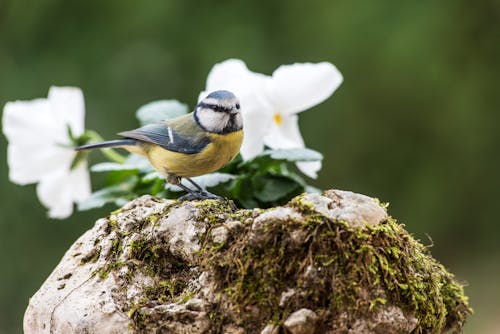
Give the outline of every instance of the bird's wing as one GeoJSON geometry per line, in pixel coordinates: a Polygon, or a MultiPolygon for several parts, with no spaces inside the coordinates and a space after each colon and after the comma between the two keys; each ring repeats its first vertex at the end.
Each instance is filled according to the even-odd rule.
{"type": "Polygon", "coordinates": [[[152,124],[133,130],[119,133],[122,137],[130,138],[149,143],[158,145],[167,150],[187,154],[193,154],[201,152],[212,141],[205,133],[194,121],[192,115],[189,114],[182,117],[160,123],[152,124]]]}

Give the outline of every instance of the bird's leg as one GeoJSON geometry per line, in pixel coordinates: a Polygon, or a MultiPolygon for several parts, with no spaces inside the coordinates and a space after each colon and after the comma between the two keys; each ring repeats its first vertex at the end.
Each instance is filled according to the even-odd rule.
{"type": "Polygon", "coordinates": [[[195,191],[184,185],[180,182],[179,183],[175,185],[179,187],[188,193],[189,194],[180,198],[182,198],[188,196],[194,196],[196,198],[197,196],[198,198],[200,193],[195,191]]]}
{"type": "Polygon", "coordinates": [[[200,199],[223,199],[223,198],[217,195],[213,194],[209,192],[205,189],[200,186],[191,179],[186,177],[185,179],[197,188],[198,192],[197,193],[200,197],[200,199]]]}
{"type": "Polygon", "coordinates": [[[197,188],[199,192],[203,192],[207,190],[204,189],[196,183],[190,178],[186,178],[188,177],[184,178],[189,181],[191,184],[197,188]]]}
{"type": "Polygon", "coordinates": [[[200,193],[193,190],[183,184],[181,178],[173,174],[166,173],[166,178],[167,182],[173,185],[175,185],[187,192],[187,194],[179,198],[179,200],[186,200],[201,199],[201,197],[200,193]]]}
{"type": "Polygon", "coordinates": [[[184,201],[193,200],[216,199],[225,201],[233,210],[237,210],[237,208],[233,201],[231,201],[226,198],[213,194],[209,192],[205,189],[200,186],[191,179],[190,178],[186,178],[192,185],[196,187],[198,191],[195,191],[186,186],[181,183],[181,179],[179,177],[177,185],[187,192],[187,194],[179,198],[179,200],[184,201]]]}
{"type": "Polygon", "coordinates": [[[190,183],[196,187],[197,191],[193,190],[182,183],[182,179],[176,175],[167,173],[167,182],[171,184],[176,185],[188,193],[178,199],[182,201],[193,200],[216,199],[223,199],[222,197],[218,196],[207,191],[197,184],[190,178],[186,178],[190,183]]]}

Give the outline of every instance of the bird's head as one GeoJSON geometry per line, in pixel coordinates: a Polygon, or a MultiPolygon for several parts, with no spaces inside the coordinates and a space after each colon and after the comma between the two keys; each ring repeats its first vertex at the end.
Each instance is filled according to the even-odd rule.
{"type": "Polygon", "coordinates": [[[241,130],[243,126],[242,118],[240,110],[240,104],[238,98],[231,92],[223,90],[219,90],[211,93],[198,103],[194,112],[194,116],[196,121],[200,127],[209,132],[223,134],[241,130]]]}

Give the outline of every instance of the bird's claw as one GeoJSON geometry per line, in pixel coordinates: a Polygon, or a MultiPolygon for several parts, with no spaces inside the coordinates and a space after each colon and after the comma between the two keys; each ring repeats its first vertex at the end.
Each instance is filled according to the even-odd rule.
{"type": "Polygon", "coordinates": [[[199,192],[191,192],[179,198],[180,201],[184,201],[199,200],[211,199],[224,200],[224,198],[220,196],[211,193],[207,191],[203,191],[199,192]]]}

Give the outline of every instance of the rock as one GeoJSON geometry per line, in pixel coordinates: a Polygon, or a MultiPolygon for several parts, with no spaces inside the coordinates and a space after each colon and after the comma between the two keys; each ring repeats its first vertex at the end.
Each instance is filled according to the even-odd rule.
{"type": "Polygon", "coordinates": [[[113,300],[113,293],[117,285],[113,277],[103,281],[91,275],[92,270],[97,267],[95,262],[81,267],[80,263],[82,256],[77,254],[93,254],[88,248],[92,246],[103,233],[105,227],[100,219],[92,229],[79,238],[66,254],[61,262],[48,278],[38,292],[30,300],[24,319],[24,333],[86,333],[90,332],[99,333],[127,333],[130,320],[126,314],[122,313],[113,300]],[[60,282],[64,282],[64,288],[58,289],[60,282]]]}
{"type": "Polygon", "coordinates": [[[259,215],[255,218],[251,220],[252,225],[252,231],[250,236],[250,240],[251,244],[257,247],[262,244],[263,238],[265,238],[266,229],[268,224],[282,223],[286,223],[288,221],[300,221],[301,216],[294,208],[288,207],[276,207],[269,210],[265,211],[259,215]]]}
{"type": "Polygon", "coordinates": [[[338,190],[331,190],[321,194],[305,194],[292,199],[287,205],[268,209],[236,210],[221,201],[179,202],[146,196],[137,199],[98,221],[70,247],[58,265],[29,302],[24,319],[24,333],[256,333],[271,334],[284,333],[382,333],[443,332],[450,329],[460,330],[470,311],[461,285],[429,253],[428,249],[419,243],[389,216],[377,201],[366,196],[338,190]]]}
{"type": "Polygon", "coordinates": [[[161,239],[167,241],[169,245],[169,249],[174,255],[178,255],[191,262],[194,262],[195,253],[200,249],[199,240],[199,235],[202,235],[206,230],[206,223],[202,220],[196,220],[197,211],[195,207],[190,204],[186,204],[182,206],[174,208],[166,215],[162,217],[158,220],[157,226],[154,227],[154,233],[161,239]]]}
{"type": "Polygon", "coordinates": [[[345,221],[354,226],[362,227],[364,224],[375,225],[388,219],[387,213],[379,204],[376,200],[367,196],[347,191],[334,190],[330,190],[325,192],[324,196],[315,193],[311,194],[306,194],[303,198],[304,201],[312,203],[315,210],[322,213],[327,216],[337,220],[345,221]]]}
{"type": "Polygon", "coordinates": [[[228,220],[230,221],[225,222],[224,227],[225,227],[231,232],[236,232],[240,230],[241,230],[243,224],[241,222],[232,220],[228,220]]]}
{"type": "Polygon", "coordinates": [[[301,220],[301,215],[292,208],[288,207],[277,207],[263,213],[253,220],[252,229],[255,230],[262,230],[265,226],[267,222],[281,221],[296,220],[301,220]]]}
{"type": "Polygon", "coordinates": [[[279,334],[279,327],[276,325],[269,324],[271,325],[266,325],[264,329],[259,333],[261,334],[279,334]]]}
{"type": "Polygon", "coordinates": [[[389,334],[408,333],[412,333],[417,324],[417,319],[412,316],[405,315],[401,309],[393,306],[389,306],[381,309],[369,318],[362,317],[357,319],[349,330],[348,334],[389,334]]]}
{"type": "Polygon", "coordinates": [[[224,226],[220,226],[211,230],[212,243],[213,242],[217,244],[224,243],[227,241],[229,233],[228,229],[224,226]]]}
{"type": "Polygon", "coordinates": [[[246,334],[246,332],[244,328],[232,325],[228,325],[230,326],[225,326],[222,332],[222,333],[227,334],[246,334]]]}
{"type": "Polygon", "coordinates": [[[314,334],[316,326],[316,322],[318,317],[313,311],[305,308],[303,308],[293,313],[288,317],[284,323],[284,327],[292,334],[314,334]]]}
{"type": "Polygon", "coordinates": [[[192,298],[187,301],[184,306],[186,307],[186,309],[194,311],[201,311],[201,310],[205,309],[205,303],[202,299],[196,298],[192,298]]]}
{"type": "Polygon", "coordinates": [[[294,289],[288,289],[282,293],[280,298],[279,305],[281,307],[285,306],[286,304],[290,299],[290,298],[294,296],[296,292],[295,291],[294,289]]]}

